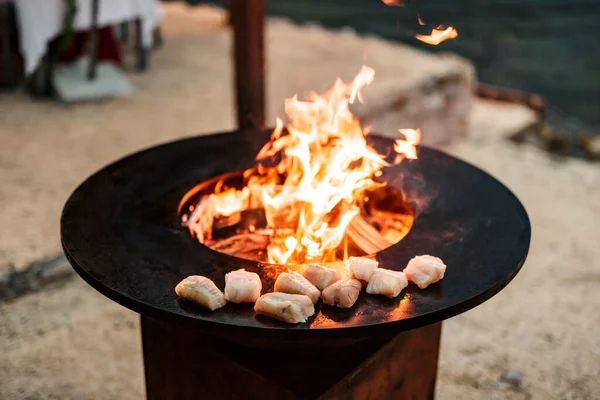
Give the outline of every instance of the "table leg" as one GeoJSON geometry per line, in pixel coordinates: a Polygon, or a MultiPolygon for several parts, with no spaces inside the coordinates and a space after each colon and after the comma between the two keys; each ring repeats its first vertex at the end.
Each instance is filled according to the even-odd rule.
{"type": "Polygon", "coordinates": [[[370,338],[358,342],[344,343],[333,343],[329,346],[311,350],[310,348],[256,349],[230,342],[192,329],[142,316],[141,320],[147,399],[274,399],[278,400],[333,399],[434,399],[441,323],[388,337],[370,338]]]}
{"type": "Polygon", "coordinates": [[[364,362],[326,393],[324,399],[391,399],[433,400],[435,396],[441,330],[442,322],[432,325],[398,334],[364,362]]]}

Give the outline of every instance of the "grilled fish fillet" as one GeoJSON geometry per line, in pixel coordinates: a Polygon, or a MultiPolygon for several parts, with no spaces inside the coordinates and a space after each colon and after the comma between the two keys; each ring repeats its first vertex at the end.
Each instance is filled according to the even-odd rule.
{"type": "Polygon", "coordinates": [[[310,282],[318,289],[322,291],[324,289],[341,278],[340,274],[337,270],[316,264],[310,264],[303,273],[304,278],[305,278],[310,282]]]}
{"type": "Polygon", "coordinates": [[[404,270],[407,279],[415,283],[419,288],[423,289],[427,287],[431,284],[435,283],[444,278],[446,266],[440,258],[428,255],[420,255],[411,259],[404,270]]]}
{"type": "Polygon", "coordinates": [[[343,308],[349,308],[354,305],[360,293],[362,287],[362,283],[355,279],[342,279],[324,289],[322,293],[322,301],[326,304],[343,308]]]}
{"type": "Polygon", "coordinates": [[[350,257],[346,262],[352,274],[353,278],[368,283],[373,273],[378,266],[378,262],[374,260],[366,258],[358,257],[350,257]]]}
{"type": "Polygon", "coordinates": [[[405,274],[402,272],[379,268],[376,268],[367,285],[366,292],[369,294],[383,295],[388,297],[393,298],[399,295],[402,289],[404,289],[408,284],[405,274]]]}
{"type": "Polygon", "coordinates": [[[223,293],[218,288],[213,281],[205,277],[193,275],[194,276],[189,276],[183,280],[176,286],[175,291],[178,296],[201,305],[213,311],[224,306],[227,302],[223,293]]]}
{"type": "Polygon", "coordinates": [[[297,272],[291,271],[289,272],[284,272],[279,275],[274,285],[274,291],[292,294],[306,295],[311,299],[314,305],[319,300],[320,292],[313,284],[297,272]]]}
{"type": "Polygon", "coordinates": [[[254,309],[256,313],[266,315],[285,322],[294,324],[306,322],[307,319],[315,313],[313,302],[308,296],[304,295],[283,293],[281,292],[274,292],[265,294],[258,298],[255,304],[254,309]]]}
{"type": "Polygon", "coordinates": [[[225,287],[224,294],[227,301],[239,304],[240,303],[254,303],[259,298],[262,288],[262,284],[258,274],[241,269],[239,270],[230,272],[225,275],[225,287]]]}

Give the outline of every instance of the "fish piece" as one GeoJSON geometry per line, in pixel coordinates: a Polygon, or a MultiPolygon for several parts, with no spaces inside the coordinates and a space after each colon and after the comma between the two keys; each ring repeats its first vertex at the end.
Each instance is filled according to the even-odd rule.
{"type": "Polygon", "coordinates": [[[316,264],[311,264],[303,271],[303,276],[310,282],[318,289],[322,291],[324,289],[328,286],[337,281],[340,280],[341,276],[337,270],[316,264]]]}
{"type": "Polygon", "coordinates": [[[292,294],[306,295],[311,299],[314,305],[319,299],[320,295],[320,291],[310,282],[300,274],[291,270],[290,272],[284,272],[279,275],[274,285],[274,292],[282,292],[292,294]]]}
{"type": "Polygon", "coordinates": [[[299,294],[292,294],[280,292],[271,292],[263,295],[259,297],[255,304],[254,309],[256,313],[266,315],[284,322],[295,324],[304,322],[315,313],[313,302],[308,296],[299,294]]]}
{"type": "Polygon", "coordinates": [[[376,268],[367,286],[366,291],[369,294],[382,295],[393,298],[399,295],[402,290],[408,286],[407,278],[403,272],[380,268],[376,268]]]}
{"type": "Polygon", "coordinates": [[[224,294],[227,301],[239,304],[242,303],[254,303],[260,296],[262,288],[262,284],[258,274],[241,269],[225,274],[225,287],[224,294]]]}
{"type": "Polygon", "coordinates": [[[359,280],[353,279],[342,279],[325,288],[322,293],[322,301],[326,304],[343,308],[349,308],[353,306],[358,298],[359,295],[362,288],[362,284],[359,280]]]}
{"type": "Polygon", "coordinates": [[[201,305],[213,311],[217,310],[225,305],[227,301],[224,295],[214,283],[212,280],[203,276],[192,275],[187,277],[178,284],[175,289],[176,294],[185,299],[201,305]]]}
{"type": "Polygon", "coordinates": [[[446,266],[441,259],[430,255],[420,255],[411,259],[404,270],[407,279],[415,283],[419,288],[423,289],[427,287],[431,284],[435,283],[444,278],[446,266]]]}
{"type": "Polygon", "coordinates": [[[378,266],[378,261],[370,259],[361,257],[350,257],[346,262],[352,274],[352,277],[361,281],[367,282],[368,283],[373,273],[378,266]]]}

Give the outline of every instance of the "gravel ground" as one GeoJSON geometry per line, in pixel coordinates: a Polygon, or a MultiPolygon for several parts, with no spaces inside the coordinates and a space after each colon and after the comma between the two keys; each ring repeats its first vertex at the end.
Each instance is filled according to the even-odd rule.
{"type": "MultiPolygon", "coordinates": [[[[596,310],[600,301],[600,250],[598,246],[600,205],[600,170],[597,165],[578,160],[554,159],[532,147],[518,147],[504,138],[533,120],[531,113],[522,107],[480,101],[475,104],[468,135],[446,150],[492,173],[516,193],[528,210],[534,231],[530,255],[521,273],[503,292],[477,308],[444,323],[438,390],[439,399],[599,399],[600,383],[600,315],[596,310]]],[[[19,267],[37,259],[58,253],[57,222],[63,202],[77,183],[106,162],[137,149],[186,134],[233,128],[232,95],[228,80],[211,78],[231,74],[228,66],[213,60],[227,58],[227,39],[216,20],[204,13],[173,22],[168,16],[165,22],[166,47],[154,55],[151,73],[130,77],[139,91],[133,98],[73,106],[31,101],[22,95],[0,95],[0,138],[3,144],[0,161],[0,222],[4,228],[0,234],[0,266],[5,260],[19,267]]],[[[141,348],[137,315],[102,297],[80,279],[75,278],[0,306],[0,398],[81,399],[140,399],[144,394],[141,348]]],[[[285,86],[295,70],[281,71],[300,61],[290,60],[280,63],[270,62],[269,115],[274,116],[281,99],[300,88],[285,86]]],[[[336,61],[339,54],[326,58],[332,72],[321,66],[317,78],[300,81],[300,74],[293,85],[320,89],[342,63],[347,71],[355,71],[352,53],[345,60],[336,61]]],[[[348,51],[375,44],[375,39],[359,39],[349,33],[331,34],[309,28],[319,37],[331,35],[348,51]]],[[[298,35],[297,28],[278,21],[280,32],[298,35]]]]}

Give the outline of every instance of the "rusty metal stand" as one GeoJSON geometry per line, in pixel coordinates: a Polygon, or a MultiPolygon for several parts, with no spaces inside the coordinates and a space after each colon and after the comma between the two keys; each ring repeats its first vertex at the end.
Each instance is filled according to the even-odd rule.
{"type": "Polygon", "coordinates": [[[429,400],[434,399],[441,328],[440,323],[390,336],[371,338],[356,342],[329,342],[316,348],[309,345],[276,349],[260,349],[252,348],[199,332],[194,329],[160,321],[142,315],[141,322],[147,398],[151,400],[157,399],[204,399],[227,400],[231,399],[316,400],[353,399],[396,400],[400,399],[429,400]]]}
{"type": "Polygon", "coordinates": [[[240,130],[247,130],[254,131],[264,129],[265,119],[265,81],[264,58],[264,21],[266,9],[266,0],[229,0],[230,18],[234,33],[234,42],[235,84],[238,126],[240,130]]]}

